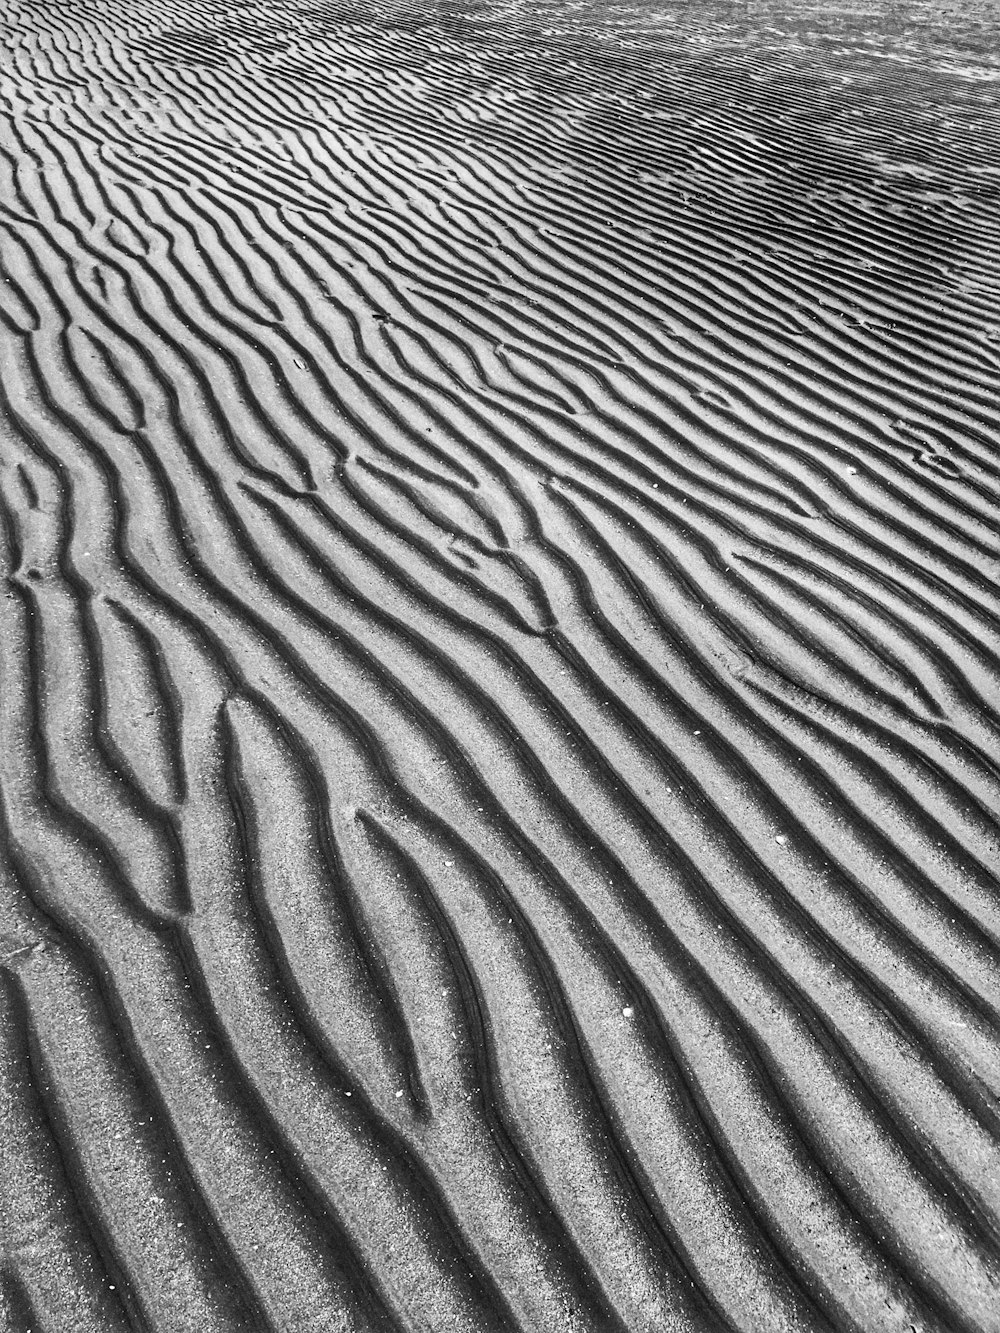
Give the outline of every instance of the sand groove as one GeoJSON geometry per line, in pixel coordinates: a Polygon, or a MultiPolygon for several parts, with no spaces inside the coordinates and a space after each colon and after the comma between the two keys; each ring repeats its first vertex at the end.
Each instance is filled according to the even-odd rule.
{"type": "Polygon", "coordinates": [[[995,22],[963,3],[948,30],[892,27],[877,5],[866,42],[820,7],[775,3],[756,24],[721,7],[249,3],[14,0],[0,50],[0,965],[0,1177],[4,1193],[0,1326],[17,1329],[695,1331],[1000,1331],[1000,354],[995,22]]]}

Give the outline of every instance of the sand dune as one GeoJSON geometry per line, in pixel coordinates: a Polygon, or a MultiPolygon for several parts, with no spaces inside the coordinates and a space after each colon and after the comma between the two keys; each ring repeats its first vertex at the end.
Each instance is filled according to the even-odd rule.
{"type": "Polygon", "coordinates": [[[0,118],[0,845],[0,1181],[5,1201],[0,1326],[12,1330],[378,1330],[679,1333],[1000,1329],[1000,392],[1000,63],[990,7],[933,8],[723,5],[249,3],[12,0],[3,39],[0,118]]]}

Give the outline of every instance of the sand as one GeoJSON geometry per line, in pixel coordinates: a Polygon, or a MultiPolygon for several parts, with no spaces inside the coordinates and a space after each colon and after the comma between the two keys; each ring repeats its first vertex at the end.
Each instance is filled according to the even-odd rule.
{"type": "Polygon", "coordinates": [[[1000,28],[992,4],[392,3],[10,0],[0,48],[0,1325],[11,1333],[419,1331],[423,1333],[982,1333],[1000,1329],[1000,28]]]}

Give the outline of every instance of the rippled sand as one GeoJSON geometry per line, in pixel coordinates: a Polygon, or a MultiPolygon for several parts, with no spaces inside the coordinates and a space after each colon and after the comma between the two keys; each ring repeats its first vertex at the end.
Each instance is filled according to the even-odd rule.
{"type": "Polygon", "coordinates": [[[977,4],[336,4],[11,0],[0,52],[0,1119],[0,1329],[54,1333],[382,1330],[430,1333],[989,1333],[1000,1322],[1000,9],[977,4]]]}

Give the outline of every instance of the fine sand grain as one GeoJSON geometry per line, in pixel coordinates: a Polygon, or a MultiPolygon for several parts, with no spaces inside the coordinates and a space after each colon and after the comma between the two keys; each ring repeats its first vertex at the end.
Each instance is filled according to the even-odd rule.
{"type": "Polygon", "coordinates": [[[1000,1319],[1000,13],[993,4],[677,3],[6,0],[0,58],[0,1314],[3,1333],[327,1333],[997,1333],[1000,1319]]]}

